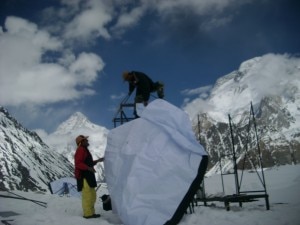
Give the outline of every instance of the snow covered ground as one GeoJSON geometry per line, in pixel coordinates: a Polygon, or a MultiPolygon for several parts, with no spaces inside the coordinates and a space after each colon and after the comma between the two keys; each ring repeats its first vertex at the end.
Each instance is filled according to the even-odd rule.
{"type": "MultiPolygon", "coordinates": [[[[209,207],[197,206],[193,214],[186,214],[179,225],[273,225],[300,225],[300,165],[288,165],[265,170],[265,174],[267,189],[270,199],[270,210],[266,210],[265,202],[264,198],[257,201],[243,204],[243,207],[239,207],[238,203],[231,203],[230,211],[226,211],[222,202],[210,202],[209,207]]],[[[41,194],[15,191],[14,193],[22,196],[26,198],[42,201],[48,203],[46,208],[29,201],[0,197],[0,219],[3,224],[22,225],[79,225],[83,224],[88,225],[121,225],[122,223],[117,216],[111,211],[103,211],[100,198],[96,204],[96,211],[101,214],[101,218],[91,219],[86,219],[82,218],[81,200],[75,197],[59,196],[48,194],[41,194]],[[18,215],[10,215],[12,211],[18,215]]],[[[215,175],[205,179],[206,194],[217,194],[222,192],[222,187],[220,175],[215,175]]],[[[246,173],[243,179],[242,186],[243,190],[256,190],[260,188],[260,182],[257,181],[257,175],[254,173],[246,173]]],[[[224,176],[225,194],[233,194],[235,190],[234,182],[231,176],[224,176]]],[[[98,197],[107,192],[104,186],[99,188],[98,192],[98,197]]],[[[13,196],[7,192],[0,192],[0,195],[13,196]]]]}

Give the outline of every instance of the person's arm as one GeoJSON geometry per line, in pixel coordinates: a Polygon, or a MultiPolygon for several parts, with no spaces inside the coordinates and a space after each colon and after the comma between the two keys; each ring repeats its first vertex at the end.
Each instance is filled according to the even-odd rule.
{"type": "Polygon", "coordinates": [[[131,94],[134,90],[135,89],[135,85],[130,82],[129,83],[129,95],[131,95],[131,94]]]}
{"type": "Polygon", "coordinates": [[[137,72],[132,71],[134,72],[132,72],[134,79],[134,83],[135,85],[139,83],[139,78],[137,72]]]}
{"type": "Polygon", "coordinates": [[[100,158],[96,160],[94,160],[93,164],[94,162],[94,166],[95,165],[100,162],[103,162],[104,161],[104,157],[100,158]]]}

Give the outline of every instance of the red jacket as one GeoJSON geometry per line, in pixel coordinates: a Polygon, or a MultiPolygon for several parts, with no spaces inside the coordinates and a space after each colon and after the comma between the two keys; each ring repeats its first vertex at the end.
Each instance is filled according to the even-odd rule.
{"type": "Polygon", "coordinates": [[[96,187],[97,185],[96,178],[94,172],[88,169],[92,167],[97,163],[93,160],[92,156],[87,147],[79,146],[76,151],[74,159],[75,159],[75,175],[77,182],[77,189],[78,191],[82,191],[83,185],[83,181],[85,178],[87,182],[90,187],[96,187]]]}
{"type": "Polygon", "coordinates": [[[75,159],[75,178],[78,179],[82,178],[82,173],[83,171],[87,171],[89,167],[93,167],[95,165],[95,161],[94,163],[92,156],[87,148],[83,147],[84,146],[79,146],[76,151],[74,159],[75,159]],[[90,160],[86,160],[89,158],[90,156],[90,160]],[[89,161],[91,162],[86,162],[89,161]],[[91,165],[88,165],[89,164],[91,165]]]}

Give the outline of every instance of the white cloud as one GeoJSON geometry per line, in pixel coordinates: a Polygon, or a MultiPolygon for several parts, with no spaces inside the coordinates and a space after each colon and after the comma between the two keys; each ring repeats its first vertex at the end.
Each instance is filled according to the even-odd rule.
{"type": "Polygon", "coordinates": [[[124,98],[128,95],[123,92],[121,94],[117,95],[112,95],[111,94],[110,99],[115,100],[119,100],[124,98]]]}
{"type": "Polygon", "coordinates": [[[92,82],[96,80],[97,76],[97,72],[102,70],[103,69],[105,64],[101,58],[95,54],[91,53],[81,53],[77,59],[77,60],[73,62],[70,66],[70,71],[76,75],[78,85],[85,85],[89,86],[93,83],[92,82]]]}
{"type": "Polygon", "coordinates": [[[250,2],[254,0],[246,0],[242,1],[236,0],[200,0],[202,1],[196,0],[166,0],[162,1],[156,0],[150,0],[144,2],[153,2],[159,12],[164,13],[170,13],[175,10],[178,10],[186,8],[191,9],[193,13],[195,13],[199,15],[215,15],[222,12],[228,8],[233,7],[239,6],[250,2]]]}
{"type": "MultiPolygon", "coordinates": [[[[87,41],[101,36],[106,39],[110,39],[110,34],[105,26],[112,20],[112,15],[111,9],[109,4],[105,4],[105,1],[91,0],[81,1],[80,3],[85,5],[84,6],[81,11],[77,14],[75,16],[72,21],[68,23],[66,27],[64,36],[68,39],[83,39],[87,41]]],[[[79,2],[77,2],[76,0],[72,6],[74,7],[78,7],[79,2]]]]}
{"type": "Polygon", "coordinates": [[[140,6],[137,7],[132,9],[131,11],[120,14],[116,23],[112,29],[114,31],[116,31],[116,33],[121,33],[130,28],[136,25],[140,20],[142,16],[144,16],[146,9],[146,7],[140,6]]]}
{"type": "MultiPolygon", "coordinates": [[[[266,54],[260,58],[258,63],[251,67],[248,72],[250,76],[247,76],[247,80],[243,82],[250,83],[253,88],[256,88],[257,96],[266,96],[275,95],[284,96],[287,92],[286,88],[287,86],[291,87],[299,85],[300,75],[300,68],[299,70],[300,62],[300,58],[291,56],[287,54],[282,55],[278,54],[266,54]]],[[[240,70],[244,68],[242,64],[240,70]]]]}
{"type": "Polygon", "coordinates": [[[194,95],[199,94],[199,95],[204,97],[208,95],[212,88],[212,85],[208,85],[208,86],[201,87],[194,89],[186,89],[180,92],[182,93],[182,94],[190,96],[190,95],[194,95]]]}
{"type": "Polygon", "coordinates": [[[63,38],[69,42],[76,41],[82,43],[92,43],[99,37],[109,40],[115,35],[119,36],[138,24],[141,19],[148,13],[155,15],[158,21],[162,19],[175,26],[179,23],[183,24],[185,19],[182,13],[190,18],[196,16],[199,23],[199,29],[203,29],[207,31],[230,23],[234,15],[228,17],[223,15],[225,10],[237,8],[255,0],[244,0],[242,1],[234,0],[166,0],[162,1],[158,0],[142,0],[138,1],[122,0],[60,0],[61,5],[58,7],[50,7],[44,10],[44,15],[48,23],[48,29],[54,32],[63,32],[63,38]]]}
{"type": "Polygon", "coordinates": [[[48,134],[45,130],[41,129],[38,129],[34,130],[39,136],[42,140],[46,140],[44,139],[48,138],[48,134]]]}
{"type": "Polygon", "coordinates": [[[180,16],[182,12],[186,12],[189,18],[195,16],[205,17],[197,20],[199,21],[199,29],[209,30],[223,26],[231,22],[234,16],[224,17],[224,10],[236,8],[254,0],[243,0],[245,1],[232,0],[163,0],[165,1],[153,0],[127,1],[123,0],[60,0],[61,4],[59,8],[50,7],[44,10],[44,14],[53,24],[53,16],[56,19],[54,25],[50,23],[48,28],[54,32],[60,31],[63,32],[63,37],[69,42],[74,40],[83,43],[93,43],[97,38],[101,37],[105,39],[110,39],[115,35],[119,36],[138,24],[141,19],[149,12],[154,15],[157,15],[156,20],[162,19],[175,26],[179,23],[183,24],[185,18],[180,16]]]}
{"type": "Polygon", "coordinates": [[[77,58],[74,56],[68,58],[70,67],[57,63],[62,60],[54,58],[51,63],[44,60],[48,53],[55,52],[62,54],[64,50],[62,42],[55,38],[45,31],[39,30],[37,25],[21,18],[13,17],[7,17],[5,24],[6,31],[0,34],[0,101],[3,106],[17,106],[23,104],[35,104],[39,105],[77,99],[83,96],[93,94],[94,90],[87,88],[96,80],[99,71],[103,70],[104,64],[101,58],[95,54],[87,53],[81,53],[77,58]]]}
{"type": "Polygon", "coordinates": [[[76,56],[74,54],[71,50],[67,49],[68,50],[64,50],[63,54],[62,52],[62,57],[58,59],[58,63],[64,66],[64,67],[68,67],[76,60],[76,56]]]}
{"type": "Polygon", "coordinates": [[[214,109],[214,105],[213,105],[208,101],[204,100],[200,97],[192,100],[188,99],[183,103],[186,104],[181,107],[189,114],[189,115],[191,119],[197,118],[195,117],[200,113],[204,113],[206,112],[214,109]]]}
{"type": "Polygon", "coordinates": [[[246,0],[242,1],[234,0],[181,0],[166,0],[162,1],[156,0],[146,0],[142,2],[149,7],[150,6],[154,8],[158,13],[161,17],[174,23],[181,22],[185,18],[178,18],[178,13],[186,11],[189,16],[205,16],[205,20],[199,18],[199,28],[204,28],[205,30],[209,30],[215,28],[226,25],[232,20],[232,16],[228,17],[223,16],[224,11],[230,9],[237,8],[244,4],[249,3],[254,0],[246,0]]]}
{"type": "Polygon", "coordinates": [[[185,111],[189,113],[190,118],[195,118],[197,114],[202,113],[200,112],[205,112],[209,109],[212,109],[213,107],[206,99],[210,96],[213,85],[209,85],[193,89],[186,89],[180,92],[184,95],[189,96],[194,96],[196,95],[197,97],[192,99],[190,98],[185,98],[183,104],[182,109],[183,107],[185,111]]]}
{"type": "Polygon", "coordinates": [[[224,17],[217,17],[209,18],[207,21],[203,21],[200,27],[203,30],[209,31],[216,28],[225,26],[231,22],[233,18],[231,14],[230,16],[224,17]]]}
{"type": "Polygon", "coordinates": [[[61,0],[61,2],[62,4],[71,6],[73,8],[77,8],[82,0],[61,0]]]}

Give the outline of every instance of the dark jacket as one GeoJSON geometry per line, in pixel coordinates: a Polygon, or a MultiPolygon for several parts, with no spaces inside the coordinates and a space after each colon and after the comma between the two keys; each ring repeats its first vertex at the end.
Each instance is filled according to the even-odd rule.
{"type": "Polygon", "coordinates": [[[134,90],[136,87],[136,96],[140,96],[142,97],[144,101],[148,101],[150,97],[150,93],[154,91],[155,91],[154,84],[154,83],[151,78],[150,78],[145,74],[141,72],[136,71],[132,71],[128,74],[132,74],[133,75],[133,79],[129,81],[129,93],[131,94],[134,90]]]}
{"type": "Polygon", "coordinates": [[[94,172],[88,170],[89,168],[94,166],[96,164],[93,160],[92,156],[90,152],[87,148],[83,146],[79,146],[76,151],[74,159],[75,159],[75,177],[77,180],[77,190],[81,192],[83,185],[83,179],[85,178],[90,187],[96,187],[97,185],[95,176],[94,172]]]}

